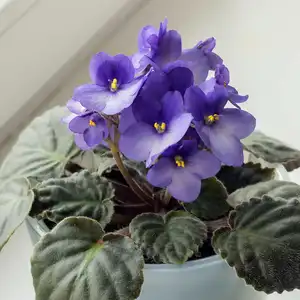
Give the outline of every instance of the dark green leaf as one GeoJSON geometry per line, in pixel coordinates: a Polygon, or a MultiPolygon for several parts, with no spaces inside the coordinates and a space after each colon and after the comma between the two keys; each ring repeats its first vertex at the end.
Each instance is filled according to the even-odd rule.
{"type": "Polygon", "coordinates": [[[33,279],[36,295],[36,300],[130,300],[134,300],[139,296],[143,282],[143,275],[142,271],[144,263],[142,253],[130,238],[121,235],[111,234],[105,234],[98,222],[84,217],[71,217],[64,220],[55,227],[51,232],[47,234],[36,244],[31,262],[33,279]]]}
{"type": "Polygon", "coordinates": [[[273,164],[283,164],[287,171],[292,171],[300,166],[300,151],[297,150],[290,147],[278,140],[268,136],[259,131],[255,131],[252,135],[242,141],[246,150],[255,155],[256,157],[261,158],[267,162],[273,164]]]}
{"type": "Polygon", "coordinates": [[[34,194],[30,188],[30,185],[27,179],[23,178],[19,178],[3,183],[0,187],[0,251],[7,242],[16,229],[22,224],[29,212],[34,198],[34,194]]]}
{"type": "Polygon", "coordinates": [[[224,227],[219,229],[214,233],[213,242],[214,249],[218,253],[227,261],[229,265],[235,268],[238,276],[245,279],[246,283],[251,284],[256,290],[263,291],[267,293],[289,291],[300,287],[300,205],[298,200],[287,201],[279,198],[275,199],[265,195],[262,199],[252,198],[250,202],[246,202],[237,207],[236,210],[231,212],[229,220],[230,227],[224,227]]]}
{"type": "Polygon", "coordinates": [[[204,241],[207,237],[207,230],[205,224],[198,218],[186,212],[180,211],[173,211],[164,216],[152,213],[144,213],[134,218],[130,224],[129,229],[132,238],[144,251],[147,257],[159,262],[168,263],[181,264],[188,260],[194,253],[198,252],[199,247],[202,246],[204,241]]]}
{"type": "Polygon", "coordinates": [[[101,225],[103,227],[110,222],[113,211],[113,206],[114,190],[111,183],[110,184],[106,178],[100,176],[98,173],[91,173],[86,170],[79,173],[76,173],[69,177],[57,179],[50,179],[45,181],[41,184],[35,190],[37,201],[47,208],[42,214],[43,215],[50,220],[57,223],[67,217],[72,216],[85,216],[97,220],[101,225]]]}
{"type": "Polygon", "coordinates": [[[185,208],[200,219],[209,220],[213,220],[218,218],[226,214],[230,209],[230,207],[226,201],[228,195],[226,189],[222,183],[218,180],[213,177],[202,181],[201,193],[195,201],[190,203],[184,203],[185,208]]]}
{"type": "Polygon", "coordinates": [[[33,120],[29,126],[21,133],[16,143],[4,162],[0,170],[0,181],[14,178],[25,177],[32,177],[38,180],[42,180],[54,177],[59,177],[63,172],[65,165],[79,150],[75,146],[73,142],[73,136],[69,131],[66,125],[60,121],[67,113],[65,109],[61,107],[55,107],[33,120]]]}
{"type": "Polygon", "coordinates": [[[240,204],[249,200],[254,197],[259,198],[264,195],[268,195],[271,197],[279,197],[285,199],[291,199],[300,197],[300,186],[293,182],[274,180],[270,180],[272,181],[261,182],[254,185],[249,186],[240,189],[229,195],[227,201],[233,208],[240,204]]]}
{"type": "Polygon", "coordinates": [[[260,164],[256,163],[249,162],[244,164],[240,167],[222,166],[222,167],[218,174],[216,175],[219,180],[222,181],[226,188],[228,193],[230,194],[240,188],[244,187],[263,181],[267,181],[273,179],[275,175],[275,169],[269,168],[262,168],[260,164]]]}

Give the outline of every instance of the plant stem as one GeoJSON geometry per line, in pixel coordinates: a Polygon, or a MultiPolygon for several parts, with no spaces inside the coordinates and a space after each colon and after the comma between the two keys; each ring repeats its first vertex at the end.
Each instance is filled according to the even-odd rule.
{"type": "Polygon", "coordinates": [[[137,184],[132,178],[128,171],[124,165],[122,159],[121,159],[119,151],[117,147],[112,141],[108,139],[107,142],[109,145],[113,156],[120,171],[127,183],[135,194],[143,201],[152,206],[153,206],[153,201],[152,197],[148,196],[137,184]]]}

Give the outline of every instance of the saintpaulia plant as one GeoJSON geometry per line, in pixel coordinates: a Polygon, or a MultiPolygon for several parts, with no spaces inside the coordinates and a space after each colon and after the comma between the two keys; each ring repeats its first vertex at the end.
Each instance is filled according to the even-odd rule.
{"type": "Polygon", "coordinates": [[[275,167],[283,165],[288,172],[300,167],[300,152],[258,131],[254,132],[256,122],[254,117],[239,106],[249,98],[240,94],[231,86],[229,69],[214,51],[216,42],[214,38],[205,39],[190,49],[182,49],[181,37],[177,31],[168,29],[165,20],[158,29],[148,25],[141,30],[138,39],[138,52],[130,57],[120,54],[114,56],[101,52],[93,57],[90,64],[91,83],[77,87],[65,108],[57,107],[36,118],[23,132],[1,167],[0,230],[0,251],[28,214],[49,231],[36,244],[31,262],[33,279],[37,300],[133,300],[139,297],[143,283],[143,269],[145,263],[183,264],[187,261],[218,254],[234,268],[239,276],[256,289],[267,293],[287,291],[300,287],[300,206],[299,201],[300,185],[276,179],[275,167]],[[243,159],[245,153],[257,158],[259,163],[243,159]]]}

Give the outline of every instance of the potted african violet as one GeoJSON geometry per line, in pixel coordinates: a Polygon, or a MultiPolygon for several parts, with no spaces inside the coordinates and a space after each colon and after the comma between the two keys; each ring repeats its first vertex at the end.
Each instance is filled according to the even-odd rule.
{"type": "Polygon", "coordinates": [[[8,242],[9,238],[28,215],[41,236],[35,247],[31,261],[33,281],[37,300],[139,300],[161,299],[165,300],[202,299],[246,300],[263,299],[266,294],[293,290],[300,287],[300,206],[299,201],[300,185],[278,179],[278,168],[291,171],[300,166],[300,152],[255,130],[255,118],[239,106],[249,98],[240,94],[229,83],[229,71],[219,56],[214,53],[215,40],[211,38],[199,43],[192,49],[182,50],[180,34],[173,30],[168,30],[165,20],[158,30],[151,26],[143,27],[138,38],[139,52],[130,57],[121,54],[114,56],[101,52],[93,57],[90,64],[91,83],[78,87],[66,105],[71,114],[61,107],[57,107],[36,118],[22,133],[1,167],[0,230],[0,249],[8,242]],[[260,162],[249,162],[244,159],[245,151],[260,162]],[[213,76],[208,80],[208,72],[213,71],[213,76]]]}

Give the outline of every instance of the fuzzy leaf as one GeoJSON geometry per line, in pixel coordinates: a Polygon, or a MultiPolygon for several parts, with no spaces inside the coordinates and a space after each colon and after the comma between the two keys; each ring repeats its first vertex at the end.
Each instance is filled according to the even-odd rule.
{"type": "Polygon", "coordinates": [[[218,180],[213,177],[202,181],[201,193],[195,201],[190,203],[185,203],[183,204],[187,210],[196,216],[201,219],[209,220],[213,220],[218,218],[226,214],[230,209],[230,207],[226,201],[228,195],[226,189],[222,183],[218,180]]]}
{"type": "Polygon", "coordinates": [[[89,217],[97,221],[104,227],[109,223],[114,210],[113,207],[114,190],[111,183],[105,178],[96,173],[91,173],[86,170],[79,173],[75,173],[69,177],[57,179],[50,179],[45,181],[36,188],[35,192],[37,201],[47,208],[42,214],[45,217],[52,221],[57,223],[69,216],[82,216],[89,217]]]}
{"type": "Polygon", "coordinates": [[[222,181],[226,188],[228,193],[230,194],[238,189],[263,181],[267,181],[273,179],[275,175],[275,169],[269,168],[262,168],[260,164],[256,163],[249,162],[244,164],[240,167],[222,166],[222,167],[218,174],[216,175],[219,180],[222,181]]]}
{"type": "Polygon", "coordinates": [[[22,224],[29,212],[34,198],[34,194],[30,188],[30,185],[27,179],[23,178],[19,178],[3,183],[0,187],[0,252],[16,229],[22,224]]]}
{"type": "Polygon", "coordinates": [[[71,217],[64,220],[55,227],[51,232],[47,234],[36,244],[31,262],[33,279],[37,300],[134,300],[139,296],[143,279],[143,275],[142,271],[144,263],[142,253],[130,238],[121,235],[111,234],[105,234],[98,222],[84,217],[71,217]]]}
{"type": "Polygon", "coordinates": [[[249,186],[240,189],[229,195],[227,201],[233,208],[240,204],[248,201],[252,198],[257,197],[255,198],[260,198],[264,195],[268,195],[271,197],[279,197],[287,200],[295,198],[300,198],[300,187],[298,184],[291,182],[275,180],[269,180],[271,181],[262,182],[249,186]]]}
{"type": "Polygon", "coordinates": [[[268,136],[259,131],[255,131],[252,135],[242,141],[244,146],[247,151],[251,153],[255,156],[264,160],[269,163],[274,164],[283,164],[287,171],[292,171],[300,166],[300,151],[297,150],[290,147],[278,140],[268,136]]]}
{"type": "Polygon", "coordinates": [[[66,114],[66,110],[61,107],[55,107],[33,120],[29,126],[21,133],[16,143],[9,154],[4,161],[0,170],[0,181],[14,178],[25,177],[32,177],[38,180],[42,180],[55,177],[59,177],[63,172],[65,166],[72,156],[79,152],[73,141],[73,136],[68,130],[66,125],[62,124],[61,120],[66,114]]]}
{"type": "Polygon", "coordinates": [[[113,158],[111,151],[107,147],[103,146],[100,146],[92,150],[86,151],[81,151],[77,156],[72,159],[72,162],[77,164],[83,168],[83,169],[87,169],[91,171],[92,172],[96,172],[97,170],[100,175],[102,175],[106,172],[110,170],[111,170],[111,168],[115,166],[115,161],[113,158]]]}
{"type": "Polygon", "coordinates": [[[220,254],[228,263],[231,266],[235,268],[239,277],[244,278],[247,284],[251,284],[256,290],[263,291],[267,293],[289,291],[300,287],[300,205],[298,200],[287,201],[279,198],[275,200],[269,196],[265,196],[261,199],[253,198],[248,202],[244,203],[231,212],[229,219],[230,227],[224,227],[219,229],[214,233],[213,240],[213,246],[216,252],[220,254]]]}
{"type": "Polygon", "coordinates": [[[207,237],[207,229],[205,224],[201,220],[186,212],[180,211],[173,211],[164,216],[152,213],[145,213],[138,216],[133,219],[129,226],[129,230],[132,238],[144,251],[148,258],[152,258],[156,261],[166,263],[181,264],[188,260],[194,253],[198,252],[199,247],[202,246],[204,241],[207,237]]]}

